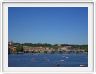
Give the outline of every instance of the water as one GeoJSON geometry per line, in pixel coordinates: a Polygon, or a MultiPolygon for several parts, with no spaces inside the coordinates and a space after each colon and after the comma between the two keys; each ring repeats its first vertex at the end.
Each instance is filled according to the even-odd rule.
{"type": "Polygon", "coordinates": [[[8,66],[11,67],[82,67],[80,66],[87,67],[88,65],[88,55],[86,54],[32,54],[26,53],[28,54],[9,54],[8,57],[8,66]]]}

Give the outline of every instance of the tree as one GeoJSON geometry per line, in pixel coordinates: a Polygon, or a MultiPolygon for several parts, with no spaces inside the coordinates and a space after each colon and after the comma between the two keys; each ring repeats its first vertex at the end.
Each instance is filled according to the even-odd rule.
{"type": "Polygon", "coordinates": [[[16,51],[19,52],[23,52],[23,45],[21,44],[20,46],[20,44],[16,46],[16,51]]]}

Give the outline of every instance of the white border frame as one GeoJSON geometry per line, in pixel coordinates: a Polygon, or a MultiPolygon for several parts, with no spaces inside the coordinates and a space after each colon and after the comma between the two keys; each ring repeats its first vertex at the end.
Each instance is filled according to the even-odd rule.
{"type": "MultiPolygon", "coordinates": [[[[92,73],[66,73],[69,74],[94,74],[92,73]]],[[[6,74],[18,74],[16,73],[3,73],[6,74]]],[[[56,74],[67,74],[65,73],[53,73],[56,74]]],[[[28,74],[28,73],[17,73],[20,74],[28,74]]],[[[46,74],[54,74],[52,73],[43,73],[46,74]]],[[[35,73],[38,74],[43,74],[41,73],[35,73]]],[[[30,73],[29,74],[33,74],[34,73],[30,73]]]]}
{"type": "Polygon", "coordinates": [[[58,73],[71,72],[92,72],[93,70],[93,54],[92,56],[93,52],[93,30],[94,30],[93,26],[94,22],[93,20],[94,20],[93,16],[94,10],[93,12],[94,7],[94,3],[92,2],[71,2],[73,3],[69,2],[26,2],[28,3],[22,2],[3,2],[2,5],[2,10],[3,8],[2,12],[3,18],[2,17],[3,21],[2,23],[3,27],[3,71],[6,72],[27,72],[31,73],[29,72],[36,73],[43,73],[45,72],[50,73],[54,72],[58,73]],[[8,61],[7,63],[8,59],[8,7],[88,7],[88,67],[8,67],[8,61]]]}
{"type": "Polygon", "coordinates": [[[0,0],[0,13],[1,11],[0,16],[0,71],[2,71],[2,10],[1,12],[2,8],[2,6],[1,8],[2,4],[0,0]]]}
{"type": "Polygon", "coordinates": [[[96,72],[96,47],[95,49],[96,45],[96,1],[94,0],[94,72],[96,72]]]}

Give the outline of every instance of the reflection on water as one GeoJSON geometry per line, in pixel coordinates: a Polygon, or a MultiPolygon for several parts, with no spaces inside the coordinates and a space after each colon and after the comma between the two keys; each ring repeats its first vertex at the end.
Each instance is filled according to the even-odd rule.
{"type": "Polygon", "coordinates": [[[88,65],[88,55],[86,54],[9,54],[8,57],[8,66],[11,67],[87,67],[88,65]]]}

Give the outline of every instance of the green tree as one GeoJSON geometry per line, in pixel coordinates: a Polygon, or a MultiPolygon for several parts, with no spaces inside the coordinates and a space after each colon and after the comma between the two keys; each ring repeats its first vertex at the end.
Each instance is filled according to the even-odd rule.
{"type": "Polygon", "coordinates": [[[23,45],[21,44],[20,46],[20,44],[16,46],[16,51],[19,52],[23,52],[23,45]]]}

